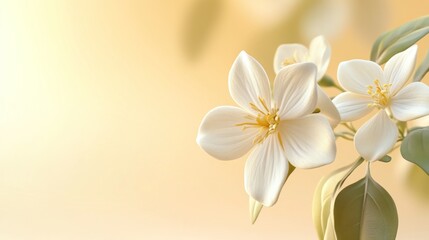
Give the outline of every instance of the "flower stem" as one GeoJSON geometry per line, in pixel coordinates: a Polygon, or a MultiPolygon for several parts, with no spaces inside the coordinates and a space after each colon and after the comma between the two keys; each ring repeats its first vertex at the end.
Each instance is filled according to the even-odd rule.
{"type": "Polygon", "coordinates": [[[333,85],[333,87],[341,91],[341,92],[345,92],[345,91],[342,87],[338,85],[334,82],[333,85]]]}
{"type": "Polygon", "coordinates": [[[356,133],[356,130],[352,123],[350,121],[350,126],[348,123],[344,122],[342,123],[341,124],[354,133],[356,133]]]}
{"type": "Polygon", "coordinates": [[[343,132],[336,132],[335,135],[336,137],[340,137],[345,139],[348,140],[353,141],[354,139],[355,133],[353,132],[341,131],[343,132]]]}
{"type": "Polygon", "coordinates": [[[333,196],[335,196],[336,192],[340,189],[346,180],[360,164],[362,164],[364,160],[362,157],[359,157],[351,167],[350,169],[346,174],[337,184],[333,193],[333,196]]]}

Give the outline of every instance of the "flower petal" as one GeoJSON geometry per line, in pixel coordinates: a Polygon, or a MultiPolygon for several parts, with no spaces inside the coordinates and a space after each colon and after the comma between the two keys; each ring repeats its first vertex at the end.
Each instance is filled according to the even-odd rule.
{"type": "Polygon", "coordinates": [[[302,62],[304,61],[308,54],[308,49],[304,46],[300,44],[282,44],[277,48],[274,59],[274,68],[276,75],[285,65],[286,67],[285,62],[289,61],[302,62]]]}
{"type": "Polygon", "coordinates": [[[407,121],[415,119],[429,114],[429,87],[425,84],[421,82],[414,82],[409,84],[398,92],[391,100],[391,109],[393,116],[397,119],[401,121],[407,121]]]}
{"type": "Polygon", "coordinates": [[[318,36],[311,41],[309,49],[309,59],[310,61],[315,63],[317,67],[318,71],[317,76],[317,80],[319,80],[323,77],[327,70],[330,60],[331,52],[331,48],[329,44],[326,39],[322,36],[318,36]]]}
{"type": "Polygon", "coordinates": [[[375,80],[379,80],[381,83],[385,83],[383,72],[380,66],[376,63],[371,61],[357,59],[355,60],[346,61],[340,63],[338,69],[338,80],[341,86],[348,91],[361,94],[367,95],[368,86],[373,85],[375,80]]]}
{"type": "Polygon", "coordinates": [[[250,103],[255,104],[258,109],[263,110],[265,109],[265,105],[269,108],[271,105],[271,95],[270,84],[266,73],[262,66],[252,57],[245,52],[242,51],[233,64],[229,73],[229,86],[230,94],[237,104],[251,113],[257,113],[250,105],[250,103]],[[262,98],[265,104],[261,100],[262,98]]]}
{"type": "Polygon", "coordinates": [[[389,118],[384,110],[380,110],[378,113],[359,128],[355,136],[355,147],[360,155],[365,159],[369,161],[375,161],[380,159],[388,153],[393,147],[397,140],[398,132],[397,128],[394,122],[389,118]]]}
{"type": "Polygon", "coordinates": [[[384,74],[386,81],[392,85],[390,88],[391,95],[395,94],[400,90],[411,75],[413,71],[415,64],[417,53],[417,45],[413,45],[406,50],[395,55],[386,63],[384,70],[384,74]]]}
{"type": "Polygon", "coordinates": [[[286,179],[289,167],[277,134],[270,134],[265,140],[254,149],[246,162],[245,169],[245,189],[249,196],[259,202],[268,207],[274,205],[277,200],[283,185],[286,179]]]}
{"type": "Polygon", "coordinates": [[[372,107],[368,107],[368,104],[372,103],[371,97],[367,95],[363,95],[349,92],[341,93],[332,100],[338,110],[341,117],[341,121],[347,122],[356,120],[370,113],[373,109],[372,107]]]}
{"type": "Polygon", "coordinates": [[[213,109],[206,114],[200,126],[197,138],[197,142],[207,153],[216,158],[222,160],[229,160],[238,158],[242,156],[252,148],[254,139],[258,133],[258,129],[254,128],[250,128],[243,130],[238,124],[249,121],[246,117],[250,115],[238,107],[226,106],[222,106],[213,109]]]}
{"type": "Polygon", "coordinates": [[[331,127],[327,119],[320,115],[312,114],[299,119],[282,121],[279,125],[286,157],[292,165],[298,168],[314,168],[331,163],[335,158],[336,152],[335,137],[331,127]]]}
{"type": "Polygon", "coordinates": [[[318,98],[316,107],[319,108],[321,114],[323,114],[328,120],[332,128],[334,128],[339,124],[340,120],[341,120],[340,115],[337,109],[331,100],[322,89],[318,86],[317,89],[317,94],[318,98]]]}
{"type": "Polygon", "coordinates": [[[316,78],[316,66],[312,63],[299,63],[284,67],[277,75],[274,82],[274,98],[276,105],[279,109],[278,114],[281,120],[301,117],[314,111],[317,101],[316,78]]]}

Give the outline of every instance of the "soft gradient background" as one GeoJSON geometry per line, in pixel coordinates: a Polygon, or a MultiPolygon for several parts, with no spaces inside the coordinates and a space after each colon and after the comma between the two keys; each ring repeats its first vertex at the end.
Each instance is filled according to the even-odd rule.
{"type": "MultiPolygon", "coordinates": [[[[110,1],[0,0],[0,239],[283,239],[317,239],[311,216],[312,194],[320,178],[335,168],[350,163],[357,155],[351,143],[339,140],[337,161],[332,165],[317,169],[295,171],[286,184],[277,205],[264,209],[255,225],[249,224],[248,199],[243,186],[243,170],[245,158],[227,162],[218,161],[203,152],[195,143],[198,126],[205,113],[215,106],[233,104],[228,92],[227,77],[230,66],[240,50],[245,50],[260,60],[273,78],[272,60],[277,44],[298,41],[307,44],[315,34],[325,33],[334,48],[328,74],[335,76],[338,62],[354,58],[368,58],[371,44],[381,32],[428,13],[429,2],[418,0],[346,0],[299,1],[295,0],[244,0],[110,1]]],[[[398,239],[427,239],[429,215],[429,178],[419,169],[411,167],[397,155],[391,164],[374,163],[373,175],[391,194],[396,202],[400,218],[398,239]]],[[[427,39],[420,44],[419,59],[426,53],[429,45],[427,39]]],[[[362,171],[357,171],[354,180],[362,176],[362,171]]],[[[332,96],[336,90],[328,90],[332,96]]]]}

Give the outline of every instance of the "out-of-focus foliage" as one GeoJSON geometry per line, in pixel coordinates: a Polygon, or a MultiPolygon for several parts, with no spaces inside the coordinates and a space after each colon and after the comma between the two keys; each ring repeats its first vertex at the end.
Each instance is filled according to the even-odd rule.
{"type": "Polygon", "coordinates": [[[419,128],[411,131],[405,138],[401,146],[401,153],[404,158],[405,159],[415,164],[421,168],[429,175],[429,126],[424,128],[419,128]]]}
{"type": "Polygon", "coordinates": [[[414,76],[413,81],[417,82],[422,80],[429,70],[429,50],[425,58],[417,69],[414,76]]]}
{"type": "Polygon", "coordinates": [[[197,58],[201,53],[206,45],[209,41],[214,31],[216,25],[220,19],[224,8],[223,0],[195,0],[195,4],[192,6],[186,19],[183,31],[184,31],[183,40],[183,46],[186,54],[188,58],[193,60],[197,58]]]}
{"type": "Polygon", "coordinates": [[[373,45],[371,53],[370,59],[380,64],[382,64],[386,62],[393,56],[397,53],[401,52],[413,45],[427,34],[429,33],[429,16],[425,16],[410,22],[408,22],[399,27],[385,33],[380,36],[373,45]]]}

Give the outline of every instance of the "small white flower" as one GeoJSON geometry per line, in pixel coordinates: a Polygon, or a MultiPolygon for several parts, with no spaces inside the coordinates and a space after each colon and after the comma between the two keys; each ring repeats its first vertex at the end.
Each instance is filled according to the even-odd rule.
{"type": "MultiPolygon", "coordinates": [[[[311,41],[309,49],[300,44],[283,44],[278,47],[274,59],[274,69],[277,74],[283,67],[293,64],[305,62],[313,62],[317,67],[317,81],[320,81],[326,73],[330,60],[331,50],[330,46],[326,39],[322,36],[318,36],[311,41]]],[[[318,97],[316,106],[325,117],[327,117],[332,127],[335,127],[340,121],[340,115],[330,99],[318,85],[317,88],[318,97]]]]}
{"type": "Polygon", "coordinates": [[[355,146],[360,155],[369,161],[373,161],[378,160],[390,151],[396,142],[398,134],[396,125],[390,117],[400,121],[408,121],[429,114],[429,87],[423,83],[419,82],[413,82],[404,87],[404,85],[414,69],[417,51],[417,46],[415,45],[406,50],[393,56],[386,64],[383,71],[379,65],[372,61],[360,60],[352,60],[340,63],[338,70],[338,79],[341,86],[348,91],[338,95],[333,101],[340,113],[342,121],[354,121],[370,113],[373,109],[377,109],[377,114],[364,124],[357,132],[355,136],[355,146]]]}
{"type": "Polygon", "coordinates": [[[331,163],[334,159],[336,153],[335,138],[328,121],[320,115],[311,114],[315,107],[317,98],[316,81],[316,66],[311,63],[304,63],[296,64],[286,67],[279,72],[275,79],[273,90],[263,68],[257,61],[245,52],[241,52],[233,64],[229,76],[229,88],[231,96],[241,108],[230,106],[223,106],[215,108],[208,112],[201,123],[196,142],[208,153],[214,157],[223,160],[229,160],[239,158],[254,148],[245,164],[245,188],[250,197],[266,206],[272,206],[277,200],[288,173],[289,162],[297,168],[312,168],[331,163]]]}

